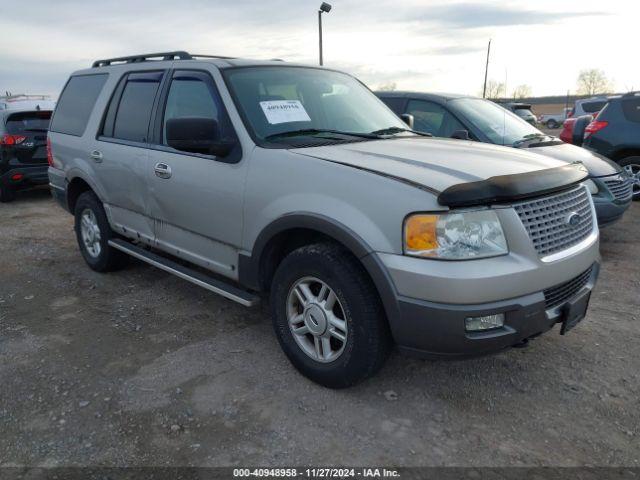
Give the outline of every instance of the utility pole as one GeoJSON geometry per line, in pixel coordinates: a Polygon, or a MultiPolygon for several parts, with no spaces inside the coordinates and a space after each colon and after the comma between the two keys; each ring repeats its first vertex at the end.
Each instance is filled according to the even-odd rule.
{"type": "Polygon", "coordinates": [[[486,61],[485,73],[484,82],[483,94],[483,98],[486,98],[487,79],[488,71],[489,59],[491,43],[491,38],[488,43],[488,47],[486,61]]]}

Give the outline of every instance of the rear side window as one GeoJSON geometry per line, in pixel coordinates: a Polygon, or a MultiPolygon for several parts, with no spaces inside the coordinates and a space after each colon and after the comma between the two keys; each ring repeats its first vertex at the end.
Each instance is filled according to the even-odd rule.
{"type": "Polygon", "coordinates": [[[403,110],[405,99],[401,97],[379,97],[392,111],[398,115],[404,114],[403,110]]]}
{"type": "Polygon", "coordinates": [[[410,100],[407,107],[407,112],[414,116],[414,129],[420,131],[430,133],[437,137],[449,137],[454,131],[464,129],[464,127],[450,112],[441,106],[432,102],[420,100],[410,100]]]}
{"type": "Polygon", "coordinates": [[[631,98],[622,100],[622,107],[624,114],[625,118],[630,121],[640,123],[640,97],[635,97],[631,98]]]}
{"type": "Polygon", "coordinates": [[[71,77],[63,91],[57,105],[51,126],[51,131],[78,136],[83,136],[88,121],[96,101],[108,77],[108,74],[98,74],[94,75],[81,75],[71,77]]]}
{"type": "Polygon", "coordinates": [[[598,112],[603,108],[606,103],[606,101],[599,101],[597,102],[587,102],[583,103],[582,107],[585,112],[588,113],[594,113],[598,112]]]}
{"type": "Polygon", "coordinates": [[[130,74],[121,81],[115,92],[107,110],[102,132],[102,136],[137,142],[147,142],[151,114],[162,76],[164,72],[141,72],[130,74]]]}
{"type": "Polygon", "coordinates": [[[45,132],[48,130],[52,111],[35,111],[33,112],[26,112],[14,113],[7,118],[6,125],[7,133],[13,135],[23,135],[28,133],[45,132]]]}

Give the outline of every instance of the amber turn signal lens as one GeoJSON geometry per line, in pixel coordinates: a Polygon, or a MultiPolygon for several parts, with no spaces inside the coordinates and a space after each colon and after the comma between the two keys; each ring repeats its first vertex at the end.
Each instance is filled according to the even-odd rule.
{"type": "Polygon", "coordinates": [[[413,215],[406,220],[405,227],[405,246],[408,251],[419,251],[430,250],[438,248],[436,232],[438,217],[437,215],[413,215]]]}

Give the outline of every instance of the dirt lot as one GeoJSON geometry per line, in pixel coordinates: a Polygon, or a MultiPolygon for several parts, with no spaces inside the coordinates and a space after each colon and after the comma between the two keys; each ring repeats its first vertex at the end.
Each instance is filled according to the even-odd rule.
{"type": "Polygon", "coordinates": [[[23,193],[16,202],[0,207],[0,465],[319,465],[342,464],[503,466],[508,465],[640,465],[640,205],[634,205],[623,221],[602,232],[603,268],[587,319],[565,338],[555,329],[524,349],[514,349],[494,356],[462,361],[421,361],[394,354],[380,375],[349,391],[331,391],[312,384],[295,372],[279,349],[266,311],[249,310],[139,262],[116,274],[101,275],[88,270],[76,248],[71,217],[54,204],[46,191],[23,193]]]}

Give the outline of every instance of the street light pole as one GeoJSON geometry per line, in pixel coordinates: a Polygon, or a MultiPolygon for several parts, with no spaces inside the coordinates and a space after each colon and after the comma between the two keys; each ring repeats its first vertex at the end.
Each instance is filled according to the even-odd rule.
{"type": "Polygon", "coordinates": [[[485,74],[483,92],[483,98],[487,98],[486,97],[487,77],[488,73],[489,56],[490,52],[491,40],[490,38],[488,45],[487,56],[486,61],[485,74]]]}
{"type": "Polygon", "coordinates": [[[319,38],[319,65],[322,66],[323,64],[323,49],[322,26],[322,13],[327,13],[331,10],[332,6],[324,1],[320,7],[318,11],[318,16],[319,38]]]}

